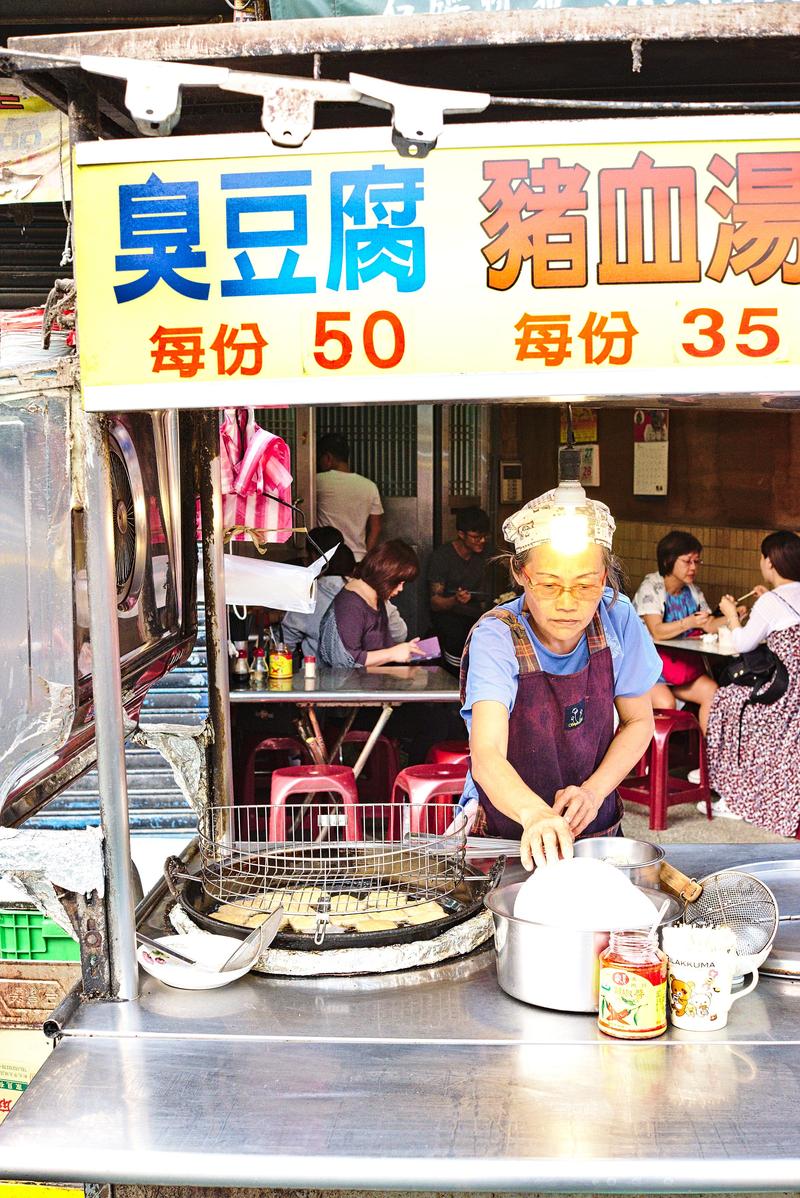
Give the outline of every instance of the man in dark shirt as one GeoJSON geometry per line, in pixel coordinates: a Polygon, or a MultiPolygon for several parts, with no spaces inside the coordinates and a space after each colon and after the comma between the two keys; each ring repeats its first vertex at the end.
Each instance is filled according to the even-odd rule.
{"type": "Polygon", "coordinates": [[[488,537],[489,521],[487,514],[479,507],[468,507],[458,511],[456,519],[456,539],[435,550],[430,557],[427,574],[433,627],[440,641],[445,662],[454,668],[458,668],[465,641],[469,630],[485,609],[487,597],[484,592],[485,551],[488,537]]]}

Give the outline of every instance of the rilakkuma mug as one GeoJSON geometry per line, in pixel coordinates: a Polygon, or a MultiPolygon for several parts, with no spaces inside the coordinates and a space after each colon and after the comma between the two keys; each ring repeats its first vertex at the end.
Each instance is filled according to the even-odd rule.
{"type": "Polygon", "coordinates": [[[691,1031],[715,1031],[726,1027],[731,1006],[755,988],[759,975],[754,972],[749,985],[732,993],[732,984],[738,968],[734,933],[727,927],[714,928],[678,925],[663,930],[663,946],[668,958],[667,1008],[671,1023],[678,1028],[691,1031]]]}

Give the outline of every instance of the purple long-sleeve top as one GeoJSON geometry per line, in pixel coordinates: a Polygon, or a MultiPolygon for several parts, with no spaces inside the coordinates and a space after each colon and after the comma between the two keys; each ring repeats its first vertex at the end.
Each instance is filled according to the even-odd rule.
{"type": "Polygon", "coordinates": [[[320,626],[319,653],[322,663],[331,666],[342,666],[350,668],[365,665],[367,652],[386,648],[393,645],[385,604],[380,602],[376,611],[359,594],[345,588],[338,593],[323,617],[320,626]]]}

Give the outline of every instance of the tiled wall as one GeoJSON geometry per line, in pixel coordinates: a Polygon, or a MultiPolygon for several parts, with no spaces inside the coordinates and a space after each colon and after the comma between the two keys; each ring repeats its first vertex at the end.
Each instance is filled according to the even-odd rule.
{"type": "MultiPolygon", "coordinates": [[[[691,525],[685,531],[690,531],[703,543],[703,564],[698,573],[697,583],[713,608],[722,594],[731,593],[737,598],[762,580],[759,569],[760,543],[772,529],[740,529],[691,525]]],[[[655,548],[658,541],[676,526],[671,524],[627,521],[619,521],[614,540],[614,550],[624,563],[629,580],[631,596],[635,591],[644,575],[657,569],[655,548]]]]}

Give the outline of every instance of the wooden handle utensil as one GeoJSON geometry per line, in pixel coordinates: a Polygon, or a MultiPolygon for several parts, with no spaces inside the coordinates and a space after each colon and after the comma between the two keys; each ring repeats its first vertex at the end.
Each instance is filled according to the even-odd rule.
{"type": "Polygon", "coordinates": [[[663,888],[685,902],[695,902],[702,893],[702,885],[681,872],[667,862],[663,862],[660,868],[660,882],[663,888]]]}

